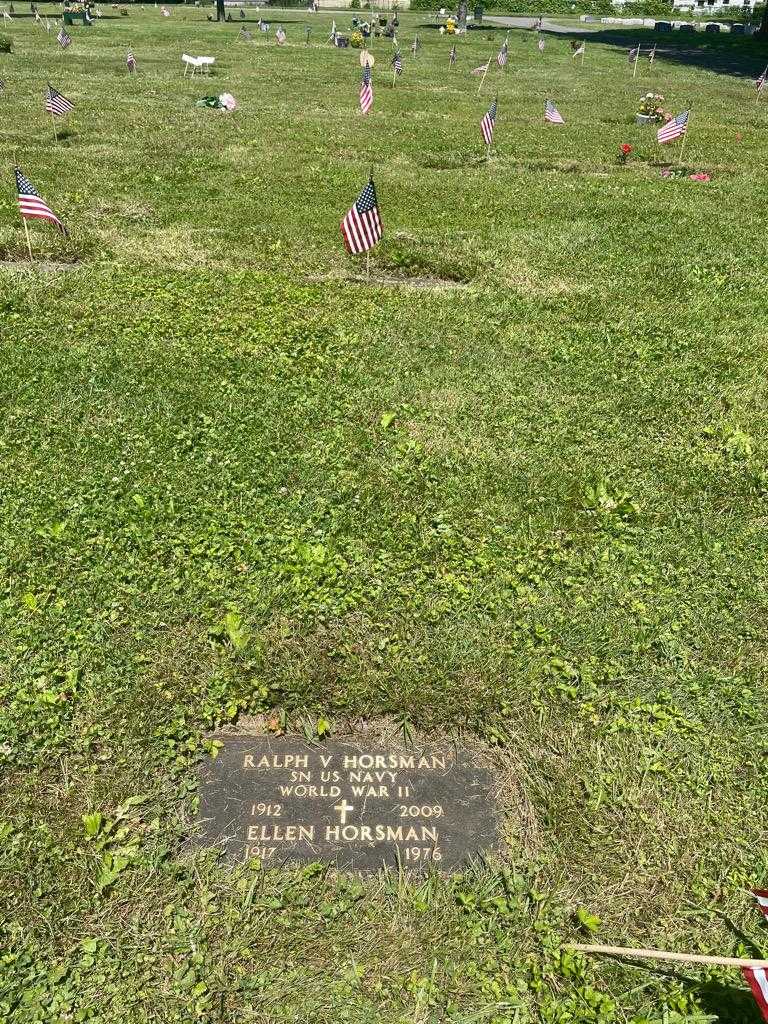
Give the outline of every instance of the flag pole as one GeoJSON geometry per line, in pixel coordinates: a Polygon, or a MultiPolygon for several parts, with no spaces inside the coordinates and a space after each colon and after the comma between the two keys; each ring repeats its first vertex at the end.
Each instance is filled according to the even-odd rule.
{"type": "Polygon", "coordinates": [[[633,79],[636,78],[638,64],[640,52],[640,48],[639,44],[637,45],[633,73],[633,79]]]}
{"type": "Polygon", "coordinates": [[[370,281],[370,249],[366,251],[366,279],[369,284],[370,281]]]}
{"type": "Polygon", "coordinates": [[[33,262],[33,256],[30,235],[28,226],[26,218],[22,218],[30,260],[30,262],[33,262]]]}
{"type": "Polygon", "coordinates": [[[55,116],[52,112],[51,116],[52,118],[52,122],[54,133],[55,142],[58,143],[58,137],[55,116]]]}
{"type": "Polygon", "coordinates": [[[478,96],[480,95],[490,64],[491,60],[490,56],[486,65],[478,90],[478,96]]]}
{"type": "Polygon", "coordinates": [[[582,45],[583,47],[581,57],[582,55],[582,59],[581,64],[583,68],[583,66],[585,57],[586,47],[586,40],[582,45]]]}
{"type": "Polygon", "coordinates": [[[641,949],[604,945],[594,945],[574,943],[568,943],[566,948],[584,953],[601,954],[632,958],[647,959],[685,963],[693,963],[755,969],[763,969],[768,968],[768,960],[738,958],[713,955],[682,953],[650,949],[641,949]]]}

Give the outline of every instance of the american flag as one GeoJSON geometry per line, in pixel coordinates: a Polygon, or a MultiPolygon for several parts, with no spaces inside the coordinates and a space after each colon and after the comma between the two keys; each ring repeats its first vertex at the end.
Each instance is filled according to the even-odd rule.
{"type": "Polygon", "coordinates": [[[451,49],[449,57],[449,66],[455,65],[457,60],[457,53],[455,43],[451,49]]]}
{"type": "Polygon", "coordinates": [[[634,48],[630,49],[628,56],[629,63],[632,63],[639,58],[640,52],[640,47],[639,45],[634,48]]]}
{"type": "Polygon", "coordinates": [[[392,65],[394,72],[397,76],[401,75],[403,70],[403,64],[401,55],[399,49],[394,55],[392,59],[392,65]]]}
{"type": "Polygon", "coordinates": [[[545,48],[545,40],[541,37],[538,41],[538,48],[541,53],[543,53],[545,48]]]}
{"type": "Polygon", "coordinates": [[[768,76],[768,67],[767,65],[762,73],[755,82],[758,92],[762,91],[768,76]]]}
{"type": "Polygon", "coordinates": [[[686,133],[689,116],[689,111],[686,110],[675,117],[659,128],[657,132],[657,139],[658,143],[662,144],[671,142],[681,137],[686,133]]]}
{"type": "Polygon", "coordinates": [[[126,65],[129,73],[135,72],[137,68],[137,63],[133,52],[129,49],[126,56],[126,65]]]}
{"type": "Polygon", "coordinates": [[[365,64],[363,68],[361,86],[359,96],[360,107],[363,114],[367,114],[373,106],[373,95],[371,70],[369,65],[365,64]]]}
{"type": "Polygon", "coordinates": [[[0,93],[2,93],[5,89],[5,81],[1,79],[0,80],[0,93]]]}
{"type": "Polygon", "coordinates": [[[72,40],[70,36],[66,32],[62,26],[57,36],[57,40],[62,48],[67,48],[71,44],[72,40]]]}
{"type": "Polygon", "coordinates": [[[545,103],[545,112],[544,114],[545,120],[554,124],[564,125],[565,123],[563,118],[551,100],[547,99],[545,103]]]}
{"type": "Polygon", "coordinates": [[[412,53],[415,55],[420,47],[420,43],[418,34],[416,34],[413,41],[411,48],[412,53]]]}
{"type": "Polygon", "coordinates": [[[585,42],[581,42],[583,43],[574,51],[572,55],[573,57],[585,54],[586,44],[585,42]]]}
{"type": "Polygon", "coordinates": [[[494,99],[490,107],[481,120],[481,131],[485,144],[490,147],[493,137],[497,113],[497,99],[494,99]]]}
{"type": "Polygon", "coordinates": [[[490,57],[489,61],[484,65],[479,66],[471,71],[471,75],[482,75],[486,73],[489,67],[490,63],[490,57]]]}
{"type": "Polygon", "coordinates": [[[508,39],[505,40],[497,56],[497,62],[500,67],[505,67],[508,61],[508,39]]]}
{"type": "Polygon", "coordinates": [[[768,919],[768,890],[753,890],[753,894],[760,910],[763,915],[768,919]]]}
{"type": "Polygon", "coordinates": [[[63,116],[74,110],[74,104],[67,99],[49,84],[47,88],[45,103],[46,111],[54,116],[63,116]]]}
{"type": "Polygon", "coordinates": [[[655,43],[653,47],[649,52],[649,65],[653,65],[655,59],[656,47],[655,43]]]}
{"type": "Polygon", "coordinates": [[[282,25],[277,28],[275,37],[278,45],[283,45],[287,37],[282,25]]]}
{"type": "Polygon", "coordinates": [[[343,219],[340,226],[345,247],[350,254],[357,254],[368,251],[382,238],[382,226],[378,208],[375,187],[371,177],[356,201],[343,219]]]}
{"type": "Polygon", "coordinates": [[[63,224],[42,199],[30,181],[23,175],[19,169],[15,167],[15,172],[19,207],[22,219],[40,219],[48,221],[56,227],[62,234],[67,235],[67,231],[63,224]]]}
{"type": "Polygon", "coordinates": [[[760,1010],[764,1020],[768,1022],[768,971],[764,968],[758,968],[742,967],[742,973],[750,988],[760,1010]]]}

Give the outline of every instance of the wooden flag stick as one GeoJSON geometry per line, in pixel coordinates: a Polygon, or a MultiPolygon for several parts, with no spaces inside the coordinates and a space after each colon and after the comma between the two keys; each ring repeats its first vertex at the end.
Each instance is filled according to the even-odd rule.
{"type": "Polygon", "coordinates": [[[366,276],[367,282],[370,282],[370,250],[366,250],[366,276]]]}
{"type": "Polygon", "coordinates": [[[584,42],[583,45],[582,54],[581,52],[582,59],[581,64],[583,68],[583,66],[585,57],[586,47],[586,42],[584,42]]]}
{"type": "Polygon", "coordinates": [[[396,84],[397,73],[395,68],[393,66],[393,78],[392,87],[395,88],[396,84]]]}
{"type": "Polygon", "coordinates": [[[54,133],[55,142],[58,143],[58,136],[57,132],[55,115],[53,113],[52,116],[52,121],[54,133]]]}
{"type": "Polygon", "coordinates": [[[693,963],[755,969],[768,968],[768,960],[748,959],[711,955],[682,953],[648,949],[641,949],[604,945],[573,944],[569,943],[567,948],[581,952],[612,955],[622,957],[637,958],[686,963],[693,963]]]}
{"type": "Polygon", "coordinates": [[[487,63],[483,74],[481,80],[478,90],[478,95],[480,95],[488,70],[490,66],[491,59],[490,57],[487,63]]]}
{"type": "Polygon", "coordinates": [[[22,218],[29,254],[30,262],[33,262],[33,255],[32,251],[30,235],[28,226],[26,218],[22,218]]]}
{"type": "Polygon", "coordinates": [[[637,70],[640,52],[640,48],[639,43],[636,49],[636,54],[634,63],[633,76],[633,80],[636,76],[637,70]]]}

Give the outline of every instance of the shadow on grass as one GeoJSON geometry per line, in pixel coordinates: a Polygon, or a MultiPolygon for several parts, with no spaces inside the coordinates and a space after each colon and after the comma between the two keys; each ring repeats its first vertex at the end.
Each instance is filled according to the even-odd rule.
{"type": "Polygon", "coordinates": [[[547,33],[554,37],[599,43],[628,51],[639,43],[644,48],[656,47],[656,60],[697,67],[717,73],[748,79],[756,79],[764,69],[768,60],[768,42],[751,38],[723,36],[706,33],[657,32],[649,29],[623,27],[615,30],[599,30],[586,35],[582,32],[563,30],[557,33],[547,33]]]}
{"type": "MultiPolygon", "coordinates": [[[[739,987],[739,983],[745,984],[735,969],[733,984],[727,984],[717,981],[702,981],[676,970],[645,963],[641,964],[634,960],[618,956],[610,958],[626,967],[634,967],[639,971],[665,980],[676,981],[697,997],[703,1010],[724,1024],[761,1024],[762,1016],[750,991],[745,987],[739,987]]],[[[761,955],[758,950],[755,955],[761,955]]]]}

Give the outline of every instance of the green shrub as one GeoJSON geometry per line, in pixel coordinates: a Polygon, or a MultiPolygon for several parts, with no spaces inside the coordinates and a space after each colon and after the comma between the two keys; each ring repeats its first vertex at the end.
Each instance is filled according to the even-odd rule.
{"type": "Polygon", "coordinates": [[[12,42],[11,37],[4,35],[0,35],[0,53],[11,53],[12,49],[12,42]]]}

